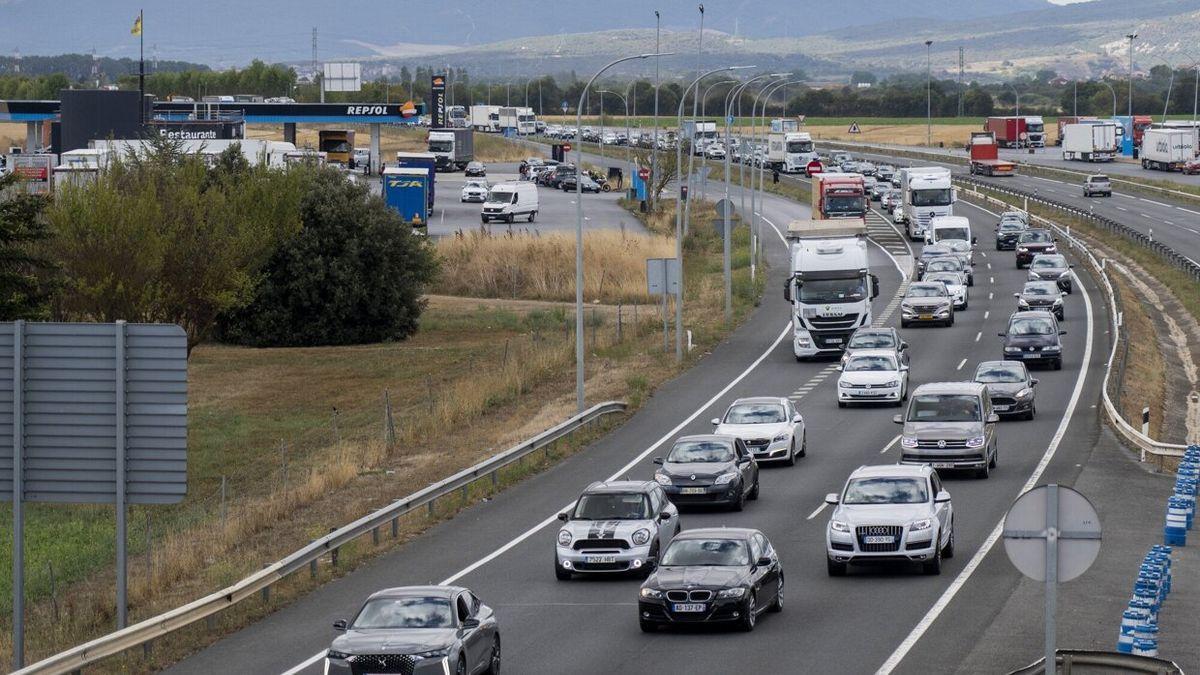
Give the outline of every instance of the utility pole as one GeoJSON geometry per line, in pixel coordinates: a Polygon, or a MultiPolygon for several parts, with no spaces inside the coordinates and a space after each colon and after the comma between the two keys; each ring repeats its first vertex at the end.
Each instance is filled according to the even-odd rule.
{"type": "Polygon", "coordinates": [[[322,75],[319,71],[318,54],[318,29],[314,26],[312,30],[311,64],[314,81],[318,83],[320,94],[320,102],[324,103],[324,84],[322,75]]]}
{"type": "Polygon", "coordinates": [[[931,146],[931,48],[932,40],[926,40],[925,45],[927,48],[927,146],[931,146]]]}
{"type": "Polygon", "coordinates": [[[958,92],[958,116],[962,117],[964,113],[963,106],[963,89],[964,67],[964,49],[961,45],[959,48],[959,63],[958,92]]]}
{"type": "Polygon", "coordinates": [[[1129,41],[1129,86],[1128,109],[1128,115],[1130,118],[1130,127],[1132,135],[1132,112],[1133,90],[1133,57],[1134,53],[1133,42],[1138,36],[1137,33],[1132,33],[1125,36],[1129,41]]]}
{"type": "MultiPolygon", "coordinates": [[[[655,56],[655,84],[653,148],[651,154],[651,180],[650,185],[654,185],[658,177],[658,156],[659,152],[658,139],[659,115],[659,88],[661,84],[660,69],[660,56],[655,56]]],[[[655,54],[661,53],[660,44],[660,38],[661,16],[659,11],[655,9],[656,25],[656,39],[655,54]]],[[[649,194],[649,199],[651,210],[657,204],[658,194],[649,194]]]]}

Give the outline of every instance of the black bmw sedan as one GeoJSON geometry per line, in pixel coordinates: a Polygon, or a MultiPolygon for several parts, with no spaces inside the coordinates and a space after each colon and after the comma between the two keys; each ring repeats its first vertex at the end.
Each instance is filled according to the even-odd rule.
{"type": "Polygon", "coordinates": [[[753,631],[760,613],[782,611],[784,600],[784,573],[777,554],[765,535],[758,530],[741,528],[701,528],[678,533],[664,552],[656,570],[641,586],[638,607],[639,623],[642,631],[653,632],[661,627],[685,624],[710,623],[729,623],[745,631],[753,631]]]}

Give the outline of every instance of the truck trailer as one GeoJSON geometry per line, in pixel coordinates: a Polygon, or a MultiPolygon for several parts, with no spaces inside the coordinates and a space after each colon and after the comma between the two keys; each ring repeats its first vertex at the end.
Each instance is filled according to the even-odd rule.
{"type": "Polygon", "coordinates": [[[428,176],[428,184],[426,189],[429,209],[432,213],[434,203],[436,184],[436,174],[437,158],[433,153],[405,152],[397,151],[396,156],[396,164],[398,168],[413,168],[420,169],[426,172],[428,176]]]}
{"type": "Polygon", "coordinates": [[[472,105],[470,108],[470,127],[477,131],[493,133],[499,131],[499,111],[501,106],[487,105],[472,105]]]}
{"type": "Polygon", "coordinates": [[[318,150],[326,154],[326,162],[332,164],[337,164],[343,167],[354,168],[352,162],[353,158],[355,133],[353,130],[318,130],[318,150]]]}
{"type": "Polygon", "coordinates": [[[1062,127],[1062,159],[1093,162],[1114,160],[1119,150],[1119,144],[1116,124],[1111,122],[1095,120],[1097,121],[1069,124],[1062,127]]]}
{"type": "Polygon", "coordinates": [[[435,167],[438,171],[461,171],[474,159],[473,148],[473,130],[461,128],[443,128],[441,129],[431,129],[428,133],[428,151],[434,155],[436,160],[435,167]]]}
{"type": "Polygon", "coordinates": [[[429,196],[432,179],[427,171],[421,168],[389,167],[383,171],[382,178],[383,195],[387,205],[397,211],[404,222],[415,229],[421,229],[427,232],[430,197],[429,196]]]}
{"type": "Polygon", "coordinates": [[[987,131],[982,132],[972,132],[968,148],[970,161],[969,169],[971,174],[975,174],[991,176],[1010,176],[1014,174],[1016,166],[1015,162],[999,159],[998,152],[998,147],[994,133],[987,131]]]}
{"type": "Polygon", "coordinates": [[[1063,144],[1063,128],[1069,124],[1076,124],[1094,121],[1098,121],[1098,118],[1091,116],[1061,116],[1057,118],[1057,133],[1055,145],[1060,146],[1063,144]]]}
{"type": "Polygon", "coordinates": [[[1006,116],[1008,117],[988,117],[985,124],[984,131],[992,132],[995,136],[997,144],[1001,147],[1012,148],[1024,147],[1028,139],[1025,117],[1006,116]]]}
{"type": "Polygon", "coordinates": [[[1149,128],[1144,131],[1139,153],[1142,166],[1145,169],[1172,171],[1180,170],[1186,162],[1196,157],[1195,133],[1191,129],[1171,128],[1149,128]]]}

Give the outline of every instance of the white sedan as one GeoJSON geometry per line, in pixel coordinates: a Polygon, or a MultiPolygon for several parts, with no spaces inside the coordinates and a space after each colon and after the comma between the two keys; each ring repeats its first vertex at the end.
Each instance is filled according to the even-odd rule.
{"type": "Polygon", "coordinates": [[[488,184],[486,180],[468,180],[464,186],[461,193],[461,202],[477,202],[481,203],[485,201],[489,190],[488,184]]]}
{"type": "Polygon", "coordinates": [[[796,458],[806,456],[806,437],[804,420],[787,397],[753,397],[739,399],[733,402],[722,418],[713,418],[712,423],[715,427],[714,433],[738,437],[742,439],[757,462],[781,462],[790,466],[795,464],[796,458]]]}
{"type": "Polygon", "coordinates": [[[966,277],[964,272],[930,272],[923,277],[923,281],[939,281],[945,284],[952,299],[955,310],[964,310],[968,308],[969,298],[966,277]]]}
{"type": "Polygon", "coordinates": [[[851,403],[889,402],[898,407],[907,399],[908,389],[908,366],[900,363],[894,350],[863,350],[853,353],[845,364],[838,367],[842,372],[838,381],[837,393],[839,407],[844,408],[851,403]]]}

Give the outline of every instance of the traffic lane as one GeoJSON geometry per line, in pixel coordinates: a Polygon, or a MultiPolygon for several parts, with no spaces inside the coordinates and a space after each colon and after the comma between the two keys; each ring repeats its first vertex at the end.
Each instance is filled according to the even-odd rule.
{"type": "Polygon", "coordinates": [[[1100,167],[1094,171],[1120,177],[1129,177],[1171,181],[1186,185],[1200,186],[1200,175],[1186,175],[1179,172],[1171,172],[1143,169],[1139,160],[1089,163],[1062,159],[1061,148],[1056,146],[1043,149],[1035,149],[1032,154],[1028,150],[1000,149],[1001,158],[1014,160],[1063,169],[1086,172],[1091,169],[1080,167],[1100,167]]]}
{"type": "MultiPolygon", "coordinates": [[[[351,617],[371,592],[396,585],[438,583],[452,571],[464,569],[507,545],[571,502],[589,482],[607,477],[627,463],[635,453],[651,444],[674,424],[688,417],[736,377],[759,372],[753,364],[779,337],[788,323],[788,306],[780,294],[769,293],[747,321],[697,365],[661,386],[646,404],[626,422],[581,452],[426,531],[410,544],[373,559],[351,573],[318,588],[294,602],[170,668],[170,672],[199,674],[225,671],[230,663],[238,663],[245,672],[286,672],[315,656],[315,650],[335,637],[329,626],[334,619],[351,617]]],[[[788,254],[779,237],[765,239],[765,255],[771,260],[767,287],[781,288],[788,254]]],[[[314,661],[296,672],[321,672],[321,661],[314,661]]],[[[710,408],[723,410],[729,399],[723,398],[710,408]]],[[[496,558],[499,563],[512,555],[511,550],[496,558]]],[[[707,410],[697,420],[714,416],[707,410]]],[[[541,569],[550,573],[548,561],[541,569]]],[[[797,372],[794,362],[788,372],[797,372]]]]}

